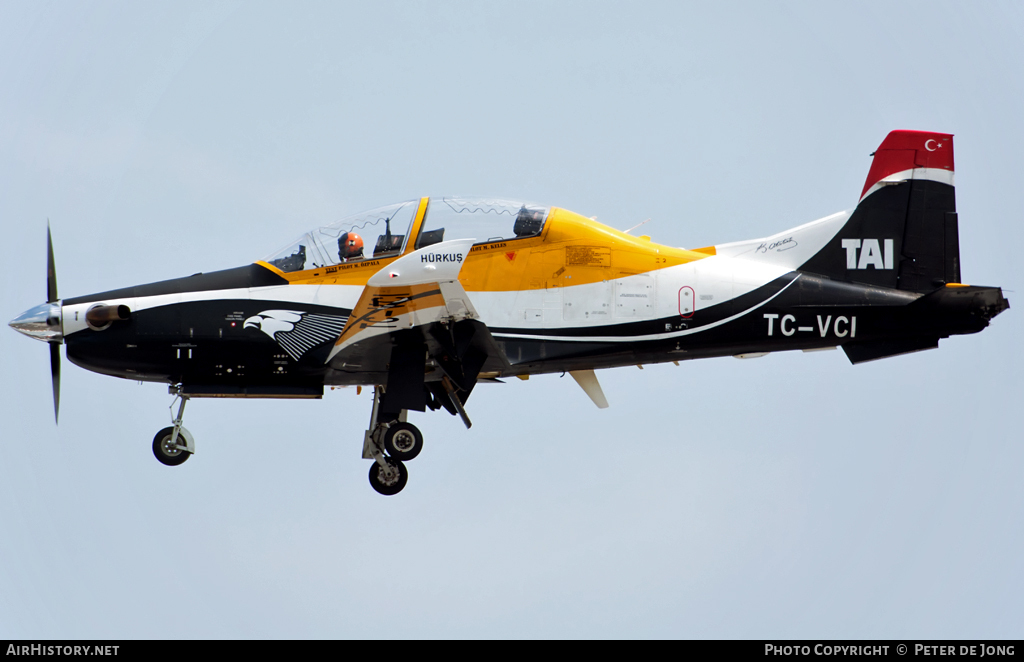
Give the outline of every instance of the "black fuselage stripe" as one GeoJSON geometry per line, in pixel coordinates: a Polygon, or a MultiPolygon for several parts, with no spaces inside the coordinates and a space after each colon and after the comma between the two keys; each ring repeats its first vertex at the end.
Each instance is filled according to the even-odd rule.
{"type": "Polygon", "coordinates": [[[490,327],[493,335],[512,336],[581,338],[604,337],[620,337],[624,340],[660,335],[671,332],[665,329],[665,324],[676,325],[681,321],[686,323],[686,328],[692,330],[715,323],[737,314],[773,297],[801,275],[796,272],[790,272],[764,285],[742,295],[705,309],[696,311],[690,316],[685,318],[680,315],[610,325],[594,326],[583,326],[564,328],[490,327]]]}

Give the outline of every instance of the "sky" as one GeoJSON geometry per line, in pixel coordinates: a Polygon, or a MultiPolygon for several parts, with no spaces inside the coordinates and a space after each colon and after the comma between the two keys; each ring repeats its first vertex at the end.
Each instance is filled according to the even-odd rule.
{"type": "Polygon", "coordinates": [[[565,207],[623,230],[639,223],[660,244],[694,247],[765,236],[856,205],[874,149],[893,128],[954,133],[963,281],[1003,287],[1012,307],[981,334],[943,340],[938,349],[852,367],[842,352],[777,353],[755,360],[718,359],[598,371],[611,408],[598,410],[571,378],[549,375],[479,387],[468,404],[472,430],[443,412],[409,415],[426,439],[403,493],[386,499],[369,488],[361,447],[371,405],[368,391],[329,390],[321,401],[190,401],[184,414],[198,453],[177,469],[154,460],[150,440],[170,419],[167,388],[96,375],[63,361],[60,425],[54,426],[46,347],[9,329],[0,332],[0,418],[7,428],[0,472],[0,638],[1020,638],[1024,633],[1024,509],[1021,354],[1019,155],[1024,153],[1024,7],[1008,2],[729,3],[679,2],[0,2],[0,313],[5,321],[44,301],[46,220],[53,230],[59,293],[66,297],[242,265],[270,255],[307,230],[369,208],[427,195],[488,195],[565,207]]]}

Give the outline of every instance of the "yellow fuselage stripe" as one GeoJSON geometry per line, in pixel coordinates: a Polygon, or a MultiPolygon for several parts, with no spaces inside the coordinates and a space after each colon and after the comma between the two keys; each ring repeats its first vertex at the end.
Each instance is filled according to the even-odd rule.
{"type": "MultiPolygon", "coordinates": [[[[700,260],[715,254],[713,247],[690,250],[670,247],[654,243],[644,237],[634,237],[567,210],[553,207],[541,236],[481,244],[472,248],[460,273],[459,280],[466,291],[515,291],[579,285],[616,279],[700,260]]],[[[286,273],[263,261],[257,263],[287,279],[292,284],[331,284],[365,286],[370,276],[395,260],[397,256],[383,259],[373,259],[296,272],[286,273]]],[[[422,226],[428,198],[422,198],[403,256],[412,251],[422,226]]]]}

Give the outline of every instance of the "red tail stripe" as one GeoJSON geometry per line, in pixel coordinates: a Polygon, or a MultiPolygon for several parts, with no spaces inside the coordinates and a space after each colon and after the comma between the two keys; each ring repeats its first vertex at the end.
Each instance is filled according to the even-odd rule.
{"type": "Polygon", "coordinates": [[[884,178],[896,173],[917,168],[930,168],[954,171],[953,134],[917,131],[898,130],[889,133],[876,151],[862,193],[862,198],[872,186],[884,178]]]}

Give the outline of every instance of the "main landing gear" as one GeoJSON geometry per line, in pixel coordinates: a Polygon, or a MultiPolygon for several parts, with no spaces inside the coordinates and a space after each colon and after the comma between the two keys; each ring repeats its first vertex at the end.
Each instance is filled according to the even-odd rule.
{"type": "MultiPolygon", "coordinates": [[[[176,393],[176,400],[180,400],[177,416],[173,421],[173,425],[159,431],[154,438],[152,448],[156,459],[166,466],[176,466],[185,462],[195,451],[194,441],[190,432],[182,426],[184,408],[189,396],[176,393]]],[[[174,400],[170,407],[173,411],[174,400]]]]}
{"type": "Polygon", "coordinates": [[[370,425],[364,436],[363,458],[375,460],[369,471],[369,480],[371,485],[378,493],[389,496],[396,494],[404,488],[408,479],[408,472],[403,462],[414,459],[422,450],[423,438],[419,429],[406,421],[407,410],[403,410],[396,416],[382,412],[380,405],[382,392],[380,387],[375,387],[370,425]]]}

